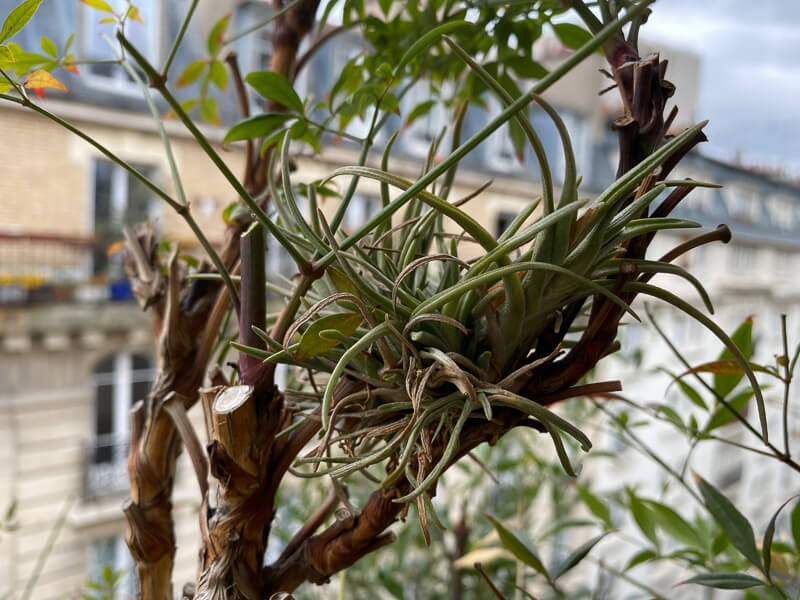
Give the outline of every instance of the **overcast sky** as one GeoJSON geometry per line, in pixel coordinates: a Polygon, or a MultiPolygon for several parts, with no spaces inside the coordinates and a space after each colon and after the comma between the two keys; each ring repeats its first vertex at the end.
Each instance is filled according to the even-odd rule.
{"type": "Polygon", "coordinates": [[[653,14],[642,30],[642,39],[655,44],[661,43],[695,52],[701,59],[696,115],[698,119],[711,119],[707,131],[710,142],[703,145],[702,152],[723,159],[731,159],[739,152],[745,162],[785,169],[794,176],[800,176],[800,0],[659,0],[653,7],[653,14]]]}

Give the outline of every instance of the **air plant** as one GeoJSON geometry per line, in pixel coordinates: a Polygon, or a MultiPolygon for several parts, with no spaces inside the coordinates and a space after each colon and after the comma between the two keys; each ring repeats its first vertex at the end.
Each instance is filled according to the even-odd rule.
{"type": "MultiPolygon", "coordinates": [[[[647,281],[656,273],[672,274],[690,281],[710,313],[714,311],[706,291],[694,277],[672,262],[673,253],[658,260],[645,259],[646,250],[657,231],[698,227],[698,223],[669,217],[669,212],[693,187],[713,185],[689,180],[666,180],[670,167],[701,137],[705,121],[669,138],[593,200],[580,198],[580,180],[568,132],[558,113],[535,92],[515,99],[452,39],[444,39],[507,108],[499,119],[516,118],[536,156],[543,185],[542,197],[529,204],[497,239],[460,207],[464,202],[448,202],[458,156],[437,186],[431,159],[417,183],[392,174],[388,167],[394,137],[386,146],[380,168],[349,166],[336,169],[316,186],[344,176],[380,182],[383,210],[350,236],[316,208],[307,220],[302,213],[291,181],[288,133],[281,146],[281,183],[273,182],[274,223],[307,266],[301,283],[287,293],[289,304],[301,297],[307,308],[277,338],[254,326],[264,348],[233,343],[238,350],[267,364],[282,363],[308,370],[311,382],[327,380],[323,389],[284,390],[285,400],[298,402],[292,421],[278,436],[290,433],[308,419],[321,419],[320,440],[295,461],[291,472],[300,477],[329,476],[338,480],[359,471],[387,487],[404,478],[408,485],[392,499],[397,503],[416,502],[426,539],[430,522],[438,523],[429,498],[444,470],[465,452],[461,442],[466,428],[494,422],[504,413],[504,423],[525,424],[548,434],[566,473],[576,475],[562,436],[569,436],[586,452],[592,443],[581,430],[547,406],[559,399],[613,389],[617,382],[571,387],[578,380],[556,379],[575,356],[590,350],[590,367],[603,355],[614,351],[613,334],[599,353],[589,349],[601,328],[614,330],[623,314],[639,319],[630,302],[640,293],[663,299],[705,323],[745,365],[735,344],[698,309],[647,281]],[[549,161],[523,107],[532,99],[550,116],[560,136],[565,168],[559,197],[556,201],[549,161]],[[460,255],[466,242],[480,247],[481,255],[468,261],[460,255]],[[346,395],[336,393],[344,378],[359,383],[346,395]],[[401,220],[391,218],[404,208],[401,220]]],[[[727,238],[727,229],[698,238],[698,243],[727,238]]],[[[442,136],[432,142],[429,157],[437,153],[442,136]]],[[[465,112],[456,108],[456,132],[465,112]]],[[[455,135],[454,150],[462,143],[455,135]]]]}

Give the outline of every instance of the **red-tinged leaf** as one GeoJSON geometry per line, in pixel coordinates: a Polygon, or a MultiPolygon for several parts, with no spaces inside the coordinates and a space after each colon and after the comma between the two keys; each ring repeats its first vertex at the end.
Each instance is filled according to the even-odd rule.
{"type": "Polygon", "coordinates": [[[62,66],[68,71],[76,75],[80,75],[79,69],[75,63],[74,56],[71,54],[66,57],[65,61],[62,66]]]}
{"type": "Polygon", "coordinates": [[[176,82],[176,87],[181,88],[189,85],[196,81],[201,76],[205,69],[207,64],[206,60],[198,60],[188,65],[176,82]]]}
{"type": "Polygon", "coordinates": [[[135,5],[131,5],[128,10],[126,14],[126,18],[141,24],[145,23],[141,17],[139,10],[135,5]]]}
{"type": "Polygon", "coordinates": [[[83,3],[92,8],[101,12],[105,12],[113,14],[114,12],[112,8],[108,3],[103,0],[79,0],[83,3]]]}
{"type": "Polygon", "coordinates": [[[40,99],[44,99],[45,98],[45,94],[44,89],[40,88],[32,88],[32,90],[40,99]]]}
{"type": "MultiPolygon", "coordinates": [[[[717,375],[743,375],[744,371],[740,363],[734,360],[718,360],[709,362],[693,367],[677,377],[682,378],[689,374],[702,373],[711,373],[717,375]]],[[[755,363],[749,363],[751,369],[756,372],[771,373],[766,367],[755,363]]]]}
{"type": "Polygon", "coordinates": [[[230,23],[231,15],[229,14],[224,16],[215,24],[210,33],[207,42],[208,49],[211,56],[215,56],[224,40],[224,36],[230,23]]]}
{"type": "Polygon", "coordinates": [[[0,29],[0,43],[4,42],[18,33],[32,17],[36,12],[41,4],[42,0],[27,0],[17,6],[8,16],[0,29]]]}
{"type": "MultiPolygon", "coordinates": [[[[34,89],[49,88],[58,89],[67,93],[67,88],[47,71],[40,69],[30,74],[23,85],[24,87],[34,89]]],[[[37,95],[40,95],[37,90],[37,95]]]]}
{"type": "Polygon", "coordinates": [[[106,252],[106,256],[110,256],[120,251],[124,248],[124,240],[118,240],[107,247],[106,252]]]}

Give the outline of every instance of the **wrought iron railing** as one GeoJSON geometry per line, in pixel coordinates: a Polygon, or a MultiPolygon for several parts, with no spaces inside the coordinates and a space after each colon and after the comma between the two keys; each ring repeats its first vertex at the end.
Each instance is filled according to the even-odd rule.
{"type": "Polygon", "coordinates": [[[121,276],[113,280],[103,273],[97,273],[95,267],[98,254],[104,254],[105,250],[95,238],[36,232],[29,232],[0,229],[0,305],[27,305],[46,302],[125,300],[131,299],[130,287],[127,281],[121,276]]]}
{"type": "Polygon", "coordinates": [[[94,440],[86,445],[84,455],[84,484],[83,495],[85,500],[91,500],[125,491],[129,485],[126,465],[129,442],[127,438],[111,435],[99,436],[94,440]]]}

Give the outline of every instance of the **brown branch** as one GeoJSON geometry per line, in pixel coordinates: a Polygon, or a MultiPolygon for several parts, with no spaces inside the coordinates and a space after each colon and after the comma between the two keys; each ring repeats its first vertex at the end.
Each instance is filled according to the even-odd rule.
{"type": "Polygon", "coordinates": [[[340,502],[339,498],[335,490],[331,489],[321,505],[316,508],[303,525],[295,534],[286,546],[280,556],[278,560],[284,560],[294,553],[309,537],[313,535],[316,531],[333,513],[340,502]]]}
{"type": "MultiPolygon", "coordinates": [[[[246,90],[239,66],[238,61],[238,56],[236,52],[232,51],[226,55],[225,60],[229,67],[236,91],[236,93],[243,119],[248,119],[250,116],[250,106],[246,90]]],[[[252,139],[246,139],[245,154],[245,166],[242,180],[244,186],[249,192],[253,193],[253,169],[254,165],[253,146],[252,139]]]]}
{"type": "Polygon", "coordinates": [[[315,39],[303,55],[297,61],[292,71],[291,82],[294,82],[297,76],[302,70],[314,55],[325,43],[338,34],[348,29],[341,26],[326,26],[325,31],[315,39]]]}

